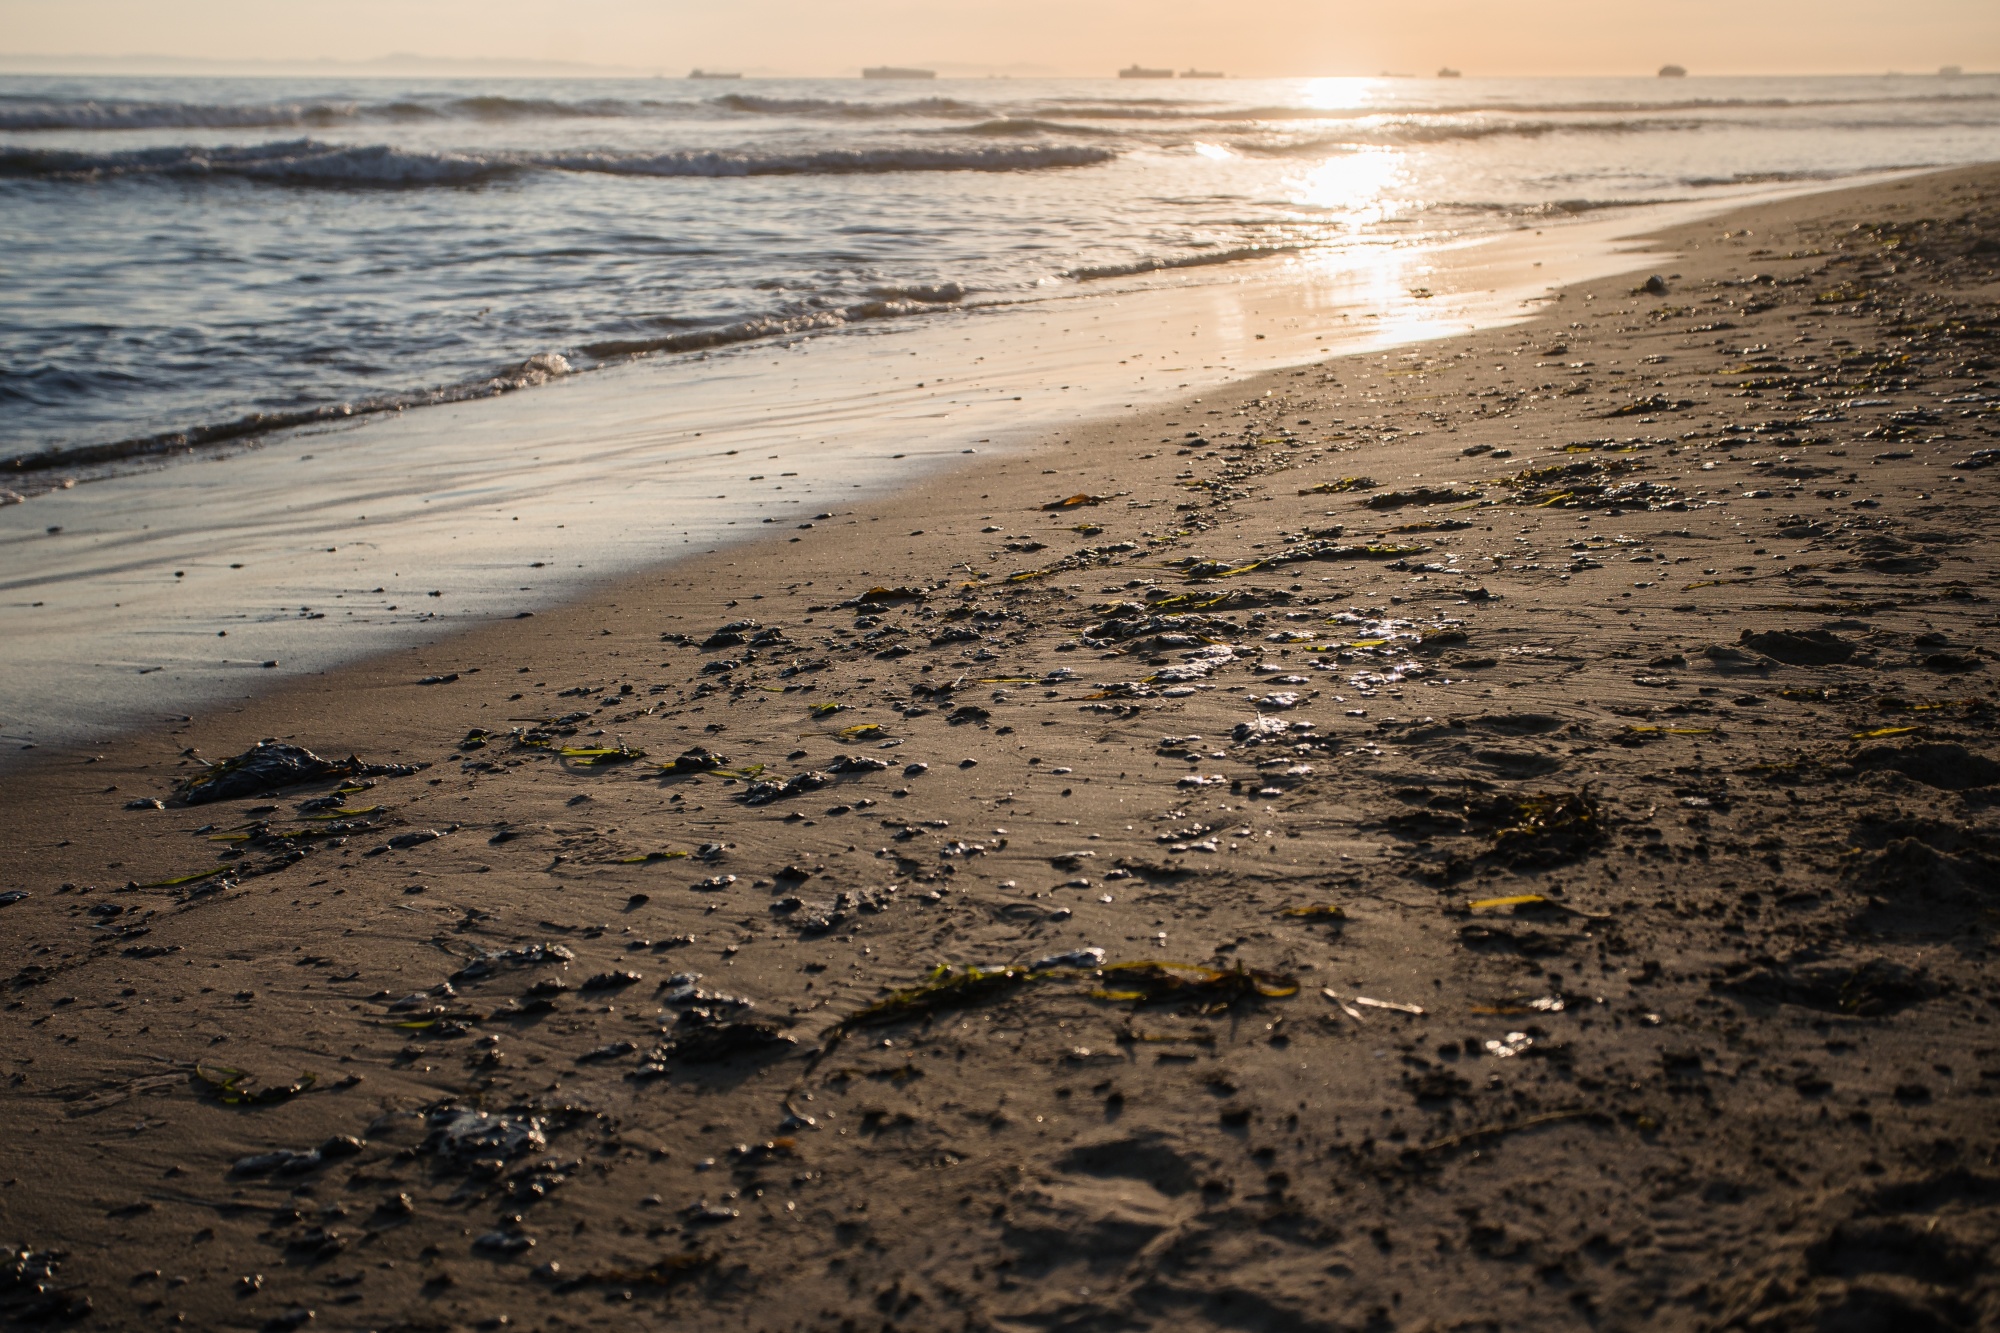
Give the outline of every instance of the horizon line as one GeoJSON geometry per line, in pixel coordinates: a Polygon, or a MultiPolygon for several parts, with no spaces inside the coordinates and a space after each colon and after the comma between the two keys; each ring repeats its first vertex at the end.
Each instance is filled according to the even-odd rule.
{"type": "MultiPolygon", "coordinates": [[[[0,75],[28,73],[142,73],[104,66],[174,65],[216,68],[358,71],[387,65],[426,66],[493,72],[500,69],[547,71],[540,75],[519,72],[513,77],[594,77],[612,79],[685,79],[659,62],[616,65],[585,61],[499,56],[435,56],[399,51],[371,57],[219,57],[130,52],[118,54],[0,52],[0,75]],[[34,70],[9,68],[17,63],[41,66],[34,70]],[[71,63],[95,68],[62,69],[57,67],[71,63]]],[[[1933,69],[1828,69],[1808,71],[1688,70],[1685,78],[1990,78],[2000,70],[1968,69],[1945,63],[1933,69]]],[[[900,67],[934,70],[939,80],[1004,78],[1100,80],[1118,78],[1117,70],[1100,73],[1062,73],[1023,64],[989,65],[960,61],[936,61],[900,67]]],[[[1340,79],[1439,79],[1440,74],[1384,70],[1281,74],[1225,74],[1225,81],[1340,79]]],[[[1451,78],[1659,78],[1658,69],[1503,73],[1455,72],[1451,78]]],[[[715,66],[754,79],[861,79],[857,65],[854,72],[800,73],[722,63],[715,66]]],[[[690,70],[709,68],[698,62],[690,70]]]]}

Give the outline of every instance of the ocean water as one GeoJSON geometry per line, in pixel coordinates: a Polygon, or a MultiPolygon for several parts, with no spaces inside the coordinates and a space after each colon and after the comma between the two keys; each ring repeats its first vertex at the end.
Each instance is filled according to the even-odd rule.
{"type": "Polygon", "coordinates": [[[2000,77],[1598,80],[684,81],[0,78],[0,460],[66,452],[65,466],[277,424],[489,395],[646,358],[692,357],[772,337],[856,337],[956,307],[1048,301],[1184,268],[1192,276],[1279,254],[1432,245],[1628,205],[1725,197],[1788,182],[2000,158],[2000,77]]]}

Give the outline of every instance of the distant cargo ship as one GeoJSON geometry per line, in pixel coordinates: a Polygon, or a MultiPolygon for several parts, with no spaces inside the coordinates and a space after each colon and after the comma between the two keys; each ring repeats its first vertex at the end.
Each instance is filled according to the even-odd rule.
{"type": "Polygon", "coordinates": [[[1148,68],[1135,64],[1118,72],[1118,77],[1122,79],[1172,79],[1175,73],[1170,69],[1148,68]]]}
{"type": "Polygon", "coordinates": [[[1179,77],[1183,79],[1222,79],[1227,76],[1221,71],[1205,71],[1191,68],[1180,73],[1179,77]]]}
{"type": "Polygon", "coordinates": [[[689,78],[697,80],[734,80],[743,78],[741,72],[714,72],[696,68],[690,72],[689,78]]]}
{"type": "Polygon", "coordinates": [[[1462,77],[1462,71],[1448,66],[1440,69],[1436,77],[1440,79],[1457,79],[1462,77]]]}
{"type": "Polygon", "coordinates": [[[1675,64],[1666,64],[1659,71],[1659,78],[1687,78],[1688,71],[1682,66],[1675,64]]]}
{"type": "Polygon", "coordinates": [[[864,68],[861,75],[865,79],[900,80],[929,80],[937,78],[936,72],[931,70],[912,68],[881,66],[864,68]]]}

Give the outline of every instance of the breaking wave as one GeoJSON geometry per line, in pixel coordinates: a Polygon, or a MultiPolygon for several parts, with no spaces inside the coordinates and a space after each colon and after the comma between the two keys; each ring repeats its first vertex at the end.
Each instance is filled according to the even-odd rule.
{"type": "Polygon", "coordinates": [[[447,119],[487,121],[712,115],[717,111],[751,115],[873,120],[899,118],[977,119],[1001,113],[952,98],[938,97],[883,103],[731,94],[696,100],[594,98],[579,100],[482,95],[450,98],[411,98],[382,102],[336,99],[305,99],[267,102],[227,103],[0,96],[0,131],[203,129],[319,127],[355,123],[447,119]]]}
{"type": "Polygon", "coordinates": [[[687,353],[775,337],[830,330],[865,321],[934,313],[942,306],[958,303],[968,290],[957,282],[876,288],[869,293],[872,299],[836,308],[755,317],[700,327],[680,329],[637,338],[603,340],[584,345],[579,351],[599,361],[655,353],[687,353]]]}
{"type": "Polygon", "coordinates": [[[0,130],[18,132],[73,130],[127,131],[165,128],[224,129],[323,127],[351,122],[363,114],[358,104],[350,102],[310,101],[210,105],[169,102],[22,99],[0,98],[0,130]]]}
{"type": "Polygon", "coordinates": [[[683,151],[649,154],[590,151],[563,153],[464,153],[413,151],[384,145],[350,146],[297,139],[280,143],[219,147],[181,146],[107,153],[30,149],[0,150],[0,177],[64,180],[96,180],[126,177],[237,178],[296,186],[365,187],[463,186],[539,170],[655,177],[725,177],[864,174],[903,172],[1005,172],[1098,165],[1117,156],[1109,150],[1079,146],[841,149],[768,154],[683,151]]]}
{"type": "Polygon", "coordinates": [[[1303,247],[1291,246],[1249,247],[1199,252],[1194,254],[1161,258],[1148,258],[1122,263],[1081,267],[1067,271],[1064,276],[1079,281],[1091,281],[1163,271],[1200,267],[1274,257],[1298,251],[1303,247]]]}
{"type": "Polygon", "coordinates": [[[1584,198],[1535,202],[1486,202],[1466,201],[1442,202],[1429,205],[1431,210],[1441,214],[1493,215],[1533,218],[1557,218],[1583,215],[1606,210],[1645,207],[1681,201],[1671,197],[1636,197],[1627,199],[1599,200],[1584,198]]]}
{"type": "Polygon", "coordinates": [[[548,157],[537,164],[573,171],[599,171],[617,174],[672,176],[742,176],[854,174],[917,171],[978,171],[997,172],[1090,166],[1113,160],[1118,155],[1110,150],[1077,146],[967,148],[963,149],[895,148],[817,151],[770,155],[678,152],[644,156],[593,153],[548,157]]]}
{"type": "Polygon", "coordinates": [[[1102,136],[1111,132],[1092,128],[1070,125],[1038,118],[1000,118],[960,127],[946,127],[937,133],[967,134],[991,137],[1010,137],[1049,134],[1102,136]]]}
{"type": "Polygon", "coordinates": [[[582,118],[623,116],[633,113],[634,104],[614,99],[594,99],[576,102],[567,102],[551,99],[523,99],[496,95],[463,98],[444,103],[436,109],[439,114],[485,120],[520,120],[544,118],[582,118]]]}
{"type": "Polygon", "coordinates": [[[404,150],[387,146],[346,147],[307,139],[247,146],[203,147],[181,146],[108,153],[30,149],[0,150],[0,177],[82,180],[149,176],[178,178],[233,177],[282,183],[346,186],[465,185],[517,172],[522,164],[510,158],[404,150]]]}
{"type": "Polygon", "coordinates": [[[898,117],[979,118],[994,114],[989,108],[947,97],[931,97],[895,102],[858,102],[832,99],[771,97],[752,94],[731,93],[709,99],[709,105],[745,114],[820,117],[846,119],[877,119],[898,117]]]}
{"type": "Polygon", "coordinates": [[[1371,125],[1358,125],[1336,133],[1267,144],[1247,143],[1231,144],[1241,151],[1263,157],[1305,157],[1346,148],[1467,142],[1509,137],[1533,139],[1556,135],[1621,135],[1651,133],[1681,133],[1716,128],[1709,122],[1686,119],[1648,119],[1636,120],[1564,122],[1548,121],[1445,123],[1426,121],[1402,121],[1371,125]]]}
{"type": "MultiPolygon", "coordinates": [[[[1682,178],[1681,184],[1690,188],[1706,189],[1765,184],[1775,184],[1836,179],[1841,172],[1823,171],[1775,171],[1741,172],[1728,176],[1699,176],[1682,178]]],[[[1886,167],[1881,170],[1902,170],[1919,164],[1905,164],[1886,167]]]]}
{"type": "Polygon", "coordinates": [[[99,444],[46,450],[0,459],[0,476],[19,478],[84,467],[99,467],[193,452],[284,430],[347,420],[417,407],[469,401],[537,386],[574,371],[568,360],[559,353],[540,353],[487,377],[410,393],[381,395],[356,402],[326,404],[288,411],[259,412],[179,430],[161,432],[99,444]]]}
{"type": "Polygon", "coordinates": [[[469,401],[514,392],[582,371],[648,354],[700,352],[754,341],[834,330],[862,322],[936,313],[963,300],[970,290],[958,282],[881,285],[866,292],[870,299],[836,307],[738,318],[635,338],[598,340],[575,349],[588,363],[578,366],[562,353],[542,352],[491,374],[451,384],[289,410],[257,412],[200,425],[97,444],[43,450],[0,459],[0,476],[17,484],[52,473],[167,457],[246,441],[277,432],[422,407],[469,401]]]}

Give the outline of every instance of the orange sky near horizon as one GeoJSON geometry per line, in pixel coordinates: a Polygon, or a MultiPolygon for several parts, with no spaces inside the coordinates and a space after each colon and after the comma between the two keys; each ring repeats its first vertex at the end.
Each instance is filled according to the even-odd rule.
{"type": "Polygon", "coordinates": [[[156,55],[225,60],[366,60],[402,52],[443,59],[559,60],[679,73],[691,65],[793,75],[849,75],[868,63],[910,63],[965,73],[1107,75],[1128,62],[1218,69],[1237,76],[1428,74],[1447,64],[1475,75],[1652,74],[1663,62],[1678,62],[1698,74],[1931,72],[1945,64],[2000,71],[2000,0],[1707,0],[1376,0],[1257,0],[1254,4],[1193,0],[677,0],[581,0],[553,9],[543,0],[100,0],[0,0],[0,56],[156,55]]]}

